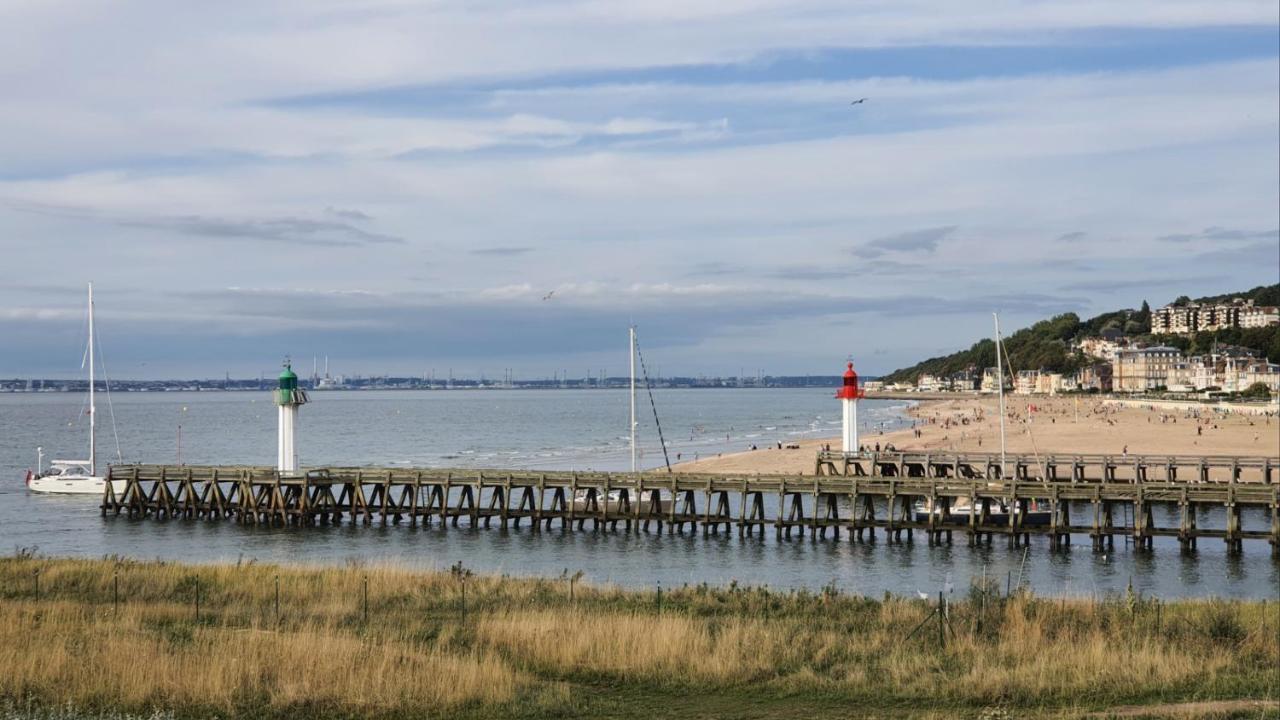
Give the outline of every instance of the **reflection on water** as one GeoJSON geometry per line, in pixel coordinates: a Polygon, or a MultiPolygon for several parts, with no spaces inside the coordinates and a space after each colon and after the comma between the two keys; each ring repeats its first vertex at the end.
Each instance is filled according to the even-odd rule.
{"type": "MultiPolygon", "coordinates": [[[[1203,539],[1198,550],[1184,555],[1173,538],[1156,538],[1154,553],[1138,553],[1119,536],[1112,551],[1096,554],[1083,536],[1061,550],[1051,552],[1046,539],[1034,538],[1026,555],[997,537],[991,546],[968,547],[962,532],[955,532],[955,545],[930,546],[919,533],[914,543],[860,542],[765,537],[746,540],[724,535],[544,531],[395,526],[279,528],[193,521],[136,521],[101,518],[94,499],[30,495],[20,483],[20,472],[34,462],[34,446],[43,444],[50,453],[72,453],[84,443],[81,432],[65,423],[78,412],[79,398],[69,395],[0,395],[0,540],[4,551],[33,546],[50,555],[120,555],[202,562],[253,559],[268,562],[380,562],[440,569],[460,560],[478,571],[551,576],[582,569],[591,582],[643,587],[738,583],[778,588],[834,586],[864,595],[965,592],[971,580],[986,575],[1003,586],[1022,578],[1037,594],[1081,596],[1123,592],[1130,581],[1138,591],[1161,597],[1218,595],[1233,597],[1275,598],[1280,572],[1265,541],[1246,541],[1242,557],[1228,557],[1223,543],[1203,539]]],[[[312,462],[491,466],[621,469],[627,461],[625,434],[626,393],[606,391],[321,393],[303,411],[300,443],[312,462]]],[[[274,414],[268,400],[243,394],[117,395],[122,442],[131,460],[171,462],[177,417],[184,418],[184,457],[190,462],[269,463],[274,459],[274,414]]],[[[742,449],[749,435],[780,438],[833,435],[838,417],[830,392],[821,390],[656,391],[664,426],[673,436],[672,450],[686,455],[742,449]]],[[[876,424],[900,417],[885,403],[868,403],[862,414],[876,424]]],[[[1222,527],[1222,513],[1203,508],[1199,515],[1202,527],[1222,527]]],[[[661,461],[656,440],[646,437],[648,465],[661,461]]],[[[1255,528],[1269,518],[1253,509],[1244,520],[1255,528]]],[[[1160,511],[1161,524],[1177,524],[1177,511],[1160,511]]]]}

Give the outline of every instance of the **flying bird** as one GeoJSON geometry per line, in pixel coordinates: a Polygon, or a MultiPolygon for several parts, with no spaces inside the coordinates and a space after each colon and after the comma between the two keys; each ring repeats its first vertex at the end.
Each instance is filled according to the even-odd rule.
{"type": "Polygon", "coordinates": [[[542,300],[545,301],[552,299],[555,293],[555,290],[552,290],[542,297],[542,300]]]}
{"type": "Polygon", "coordinates": [[[868,98],[864,97],[851,102],[850,104],[853,105],[864,103],[868,98]]]}

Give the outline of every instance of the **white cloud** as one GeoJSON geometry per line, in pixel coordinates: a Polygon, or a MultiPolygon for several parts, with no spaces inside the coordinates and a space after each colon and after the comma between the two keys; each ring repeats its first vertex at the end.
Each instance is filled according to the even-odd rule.
{"type": "MultiPolygon", "coordinates": [[[[893,297],[920,262],[947,269],[949,297],[982,297],[995,285],[1021,294],[1069,284],[1057,262],[1099,263],[1088,279],[1104,281],[1169,250],[1154,238],[1216,227],[1274,228],[1280,105],[1275,58],[1137,70],[940,80],[885,76],[843,81],[642,82],[481,92],[466,112],[433,106],[431,93],[466,92],[473,81],[740,60],[753,63],[779,49],[926,44],[1056,43],[1068,29],[1275,26],[1272,2],[888,3],[546,3],[512,6],[451,2],[429,4],[386,1],[218,5],[25,2],[0,5],[0,245],[9,268],[61,268],[69,256],[115,285],[158,293],[119,301],[120,316],[217,328],[288,327],[271,315],[278,290],[320,305],[339,296],[348,304],[301,321],[306,327],[358,329],[379,316],[344,314],[363,304],[411,313],[423,307],[593,313],[594,322],[624,324],[629,311],[700,310],[707,333],[720,333],[733,307],[768,316],[720,345],[738,347],[750,336],[774,348],[796,318],[770,315],[768,300],[792,313],[812,313],[834,299],[893,297]],[[317,92],[350,92],[424,83],[425,102],[375,113],[357,103],[313,106],[262,101],[317,92]],[[933,252],[899,258],[891,276],[848,248],[923,228],[956,228],[933,252]],[[254,230],[298,239],[323,230],[345,241],[256,245],[199,241],[191,233],[249,236],[254,230]],[[171,295],[233,286],[264,304],[239,303],[226,313],[171,295]],[[1051,242],[1068,231],[1088,233],[1080,243],[1051,242]],[[872,98],[853,112],[845,104],[852,95],[872,98]]],[[[51,317],[14,291],[0,287],[6,321],[51,317]]],[[[1226,257],[1212,273],[1250,282],[1259,269],[1226,257]]],[[[967,342],[966,327],[942,322],[938,342],[967,342]]],[[[1159,269],[1171,277],[1207,275],[1174,258],[1159,269]]],[[[896,331],[889,321],[859,332],[888,342],[896,331]]]]}

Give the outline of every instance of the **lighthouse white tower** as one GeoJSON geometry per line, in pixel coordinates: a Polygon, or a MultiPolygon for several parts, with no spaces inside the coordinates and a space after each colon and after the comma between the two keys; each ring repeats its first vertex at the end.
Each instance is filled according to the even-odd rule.
{"type": "Polygon", "coordinates": [[[291,368],[290,360],[285,359],[284,369],[279,376],[279,386],[275,393],[275,402],[278,407],[278,449],[277,468],[280,473],[292,473],[297,471],[297,456],[295,446],[295,428],[299,406],[309,401],[306,392],[298,388],[298,378],[291,368]]]}
{"type": "Polygon", "coordinates": [[[843,377],[843,384],[835,396],[842,401],[843,428],[842,426],[842,451],[846,454],[858,453],[859,447],[857,417],[857,402],[865,393],[859,389],[857,375],[853,368],[853,363],[849,362],[843,377]]]}

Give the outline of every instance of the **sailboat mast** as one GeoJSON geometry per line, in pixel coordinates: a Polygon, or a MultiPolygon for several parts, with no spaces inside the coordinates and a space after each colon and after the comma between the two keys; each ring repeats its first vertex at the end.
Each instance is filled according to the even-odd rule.
{"type": "Polygon", "coordinates": [[[636,406],[635,343],[635,329],[632,325],[629,329],[629,339],[630,353],[629,357],[630,379],[629,393],[630,397],[630,439],[631,461],[631,472],[637,472],[636,423],[636,406]]]}
{"type": "Polygon", "coordinates": [[[88,286],[89,304],[89,338],[88,342],[89,388],[89,426],[90,430],[89,461],[90,476],[96,476],[96,425],[95,384],[94,315],[93,288],[91,281],[88,286]]]}
{"type": "Polygon", "coordinates": [[[1005,477],[1006,471],[1006,447],[1005,424],[1005,409],[1003,387],[1003,371],[1001,341],[998,313],[993,313],[995,324],[995,337],[997,361],[999,404],[1001,471],[1001,478],[1005,477]]]}

